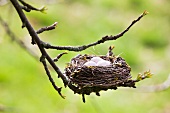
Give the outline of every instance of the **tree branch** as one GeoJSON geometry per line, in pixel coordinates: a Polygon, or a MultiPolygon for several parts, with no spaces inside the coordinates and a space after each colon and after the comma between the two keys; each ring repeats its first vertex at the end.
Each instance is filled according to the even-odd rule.
{"type": "MultiPolygon", "coordinates": [[[[55,29],[56,26],[58,22],[55,22],[55,23],[49,26],[43,27],[36,31],[37,34],[39,34],[45,31],[47,31],[55,29]]],[[[33,39],[32,37],[31,45],[32,43],[33,45],[37,43],[33,40],[33,39]]]]}
{"type": "Polygon", "coordinates": [[[40,8],[33,7],[33,6],[29,4],[22,0],[19,0],[20,4],[21,2],[23,6],[20,7],[26,11],[26,12],[30,12],[32,10],[39,11],[45,13],[45,11],[48,9],[44,6],[40,8]]]}
{"type": "Polygon", "coordinates": [[[43,48],[42,43],[42,42],[39,38],[36,32],[31,25],[23,12],[22,9],[19,4],[17,0],[10,0],[17,11],[20,18],[23,23],[27,29],[29,33],[32,38],[36,43],[43,56],[44,56],[53,68],[57,73],[59,77],[61,77],[65,86],[68,84],[68,80],[67,79],[62,73],[58,67],[57,65],[56,67],[56,65],[51,58],[47,53],[45,49],[43,48]]]}
{"type": "MultiPolygon", "coordinates": [[[[118,34],[114,36],[105,36],[103,37],[99,40],[93,43],[81,46],[54,46],[42,41],[38,36],[38,34],[48,30],[51,30],[55,28],[57,24],[58,23],[54,23],[53,25],[46,27],[40,29],[36,32],[28,20],[23,11],[24,10],[35,10],[43,12],[44,11],[43,7],[42,9],[37,9],[28,4],[22,0],[18,0],[24,5],[24,7],[19,4],[17,0],[10,0],[13,5],[15,8],[23,24],[22,23],[22,28],[25,27],[28,31],[30,35],[32,38],[32,44],[37,44],[38,47],[42,55],[40,58],[40,62],[41,61],[43,65],[47,75],[52,85],[57,92],[58,90],[58,92],[63,99],[64,97],[61,93],[61,88],[60,88],[56,86],[54,81],[47,66],[46,61],[48,61],[50,65],[51,65],[58,75],[59,78],[60,76],[65,86],[67,86],[68,85],[70,89],[76,88],[70,84],[70,80],[63,74],[59,68],[55,63],[56,60],[57,62],[59,58],[66,53],[62,53],[57,56],[56,58],[52,59],[48,54],[46,51],[46,49],[53,49],[62,50],[77,51],[81,51],[86,49],[92,46],[96,46],[97,45],[105,42],[111,40],[115,40],[121,37],[137,22],[144,16],[149,12],[145,11],[125,29],[125,30],[118,34]],[[27,8],[24,8],[25,7],[27,8]]],[[[114,54],[110,51],[114,48],[112,47],[110,47],[109,50],[110,50],[108,54],[114,54]]],[[[143,79],[140,75],[138,80],[143,79]]],[[[84,96],[83,94],[83,99],[85,99],[84,96]]],[[[97,95],[99,95],[98,92],[97,95]]]]}
{"type": "Polygon", "coordinates": [[[149,13],[146,11],[144,11],[137,19],[132,21],[132,22],[125,30],[118,34],[114,36],[110,35],[112,36],[107,36],[101,37],[103,38],[93,43],[87,45],[79,46],[73,47],[75,46],[54,46],[47,43],[45,44],[44,45],[46,49],[53,49],[62,50],[77,51],[81,51],[93,46],[95,46],[99,44],[103,43],[110,40],[115,40],[121,37],[128,31],[129,31],[130,28],[143,17],[147,14],[149,13]]]}
{"type": "Polygon", "coordinates": [[[59,23],[57,22],[55,22],[55,23],[49,26],[48,26],[41,28],[35,32],[38,34],[42,33],[42,32],[51,30],[55,29],[57,24],[59,23]]]}
{"type": "Polygon", "coordinates": [[[55,62],[57,62],[59,58],[60,58],[65,54],[67,54],[67,52],[64,52],[60,54],[52,60],[55,62]]]}
{"type": "Polygon", "coordinates": [[[54,88],[59,94],[62,98],[64,98],[66,97],[61,94],[61,88],[60,88],[56,86],[54,81],[52,77],[51,76],[50,71],[49,71],[45,60],[45,56],[42,55],[40,59],[40,61],[41,61],[43,65],[47,75],[48,75],[48,77],[54,88]]]}

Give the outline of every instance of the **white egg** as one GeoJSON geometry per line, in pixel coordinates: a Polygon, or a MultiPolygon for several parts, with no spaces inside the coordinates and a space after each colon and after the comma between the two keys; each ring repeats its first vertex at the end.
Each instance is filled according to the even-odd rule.
{"type": "Polygon", "coordinates": [[[86,66],[96,66],[97,64],[93,61],[89,61],[84,64],[86,66]]]}
{"type": "Polygon", "coordinates": [[[97,66],[107,66],[111,64],[109,61],[103,60],[101,62],[100,60],[97,64],[97,66]]]}
{"type": "Polygon", "coordinates": [[[104,60],[102,58],[98,57],[94,57],[90,60],[96,63],[99,63],[97,62],[104,60]]]}

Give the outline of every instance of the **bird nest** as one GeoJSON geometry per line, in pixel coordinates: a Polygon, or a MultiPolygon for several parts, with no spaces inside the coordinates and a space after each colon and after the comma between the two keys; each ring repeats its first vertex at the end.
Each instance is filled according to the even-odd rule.
{"type": "Polygon", "coordinates": [[[74,93],[82,94],[83,98],[83,102],[85,102],[85,99],[84,95],[90,95],[90,93],[94,92],[97,94],[96,95],[100,96],[99,92],[102,90],[106,91],[106,90],[110,89],[114,89],[115,90],[119,87],[129,87],[136,88],[135,83],[141,80],[150,76],[151,75],[149,71],[144,73],[144,75],[140,74],[138,76],[136,80],[133,80],[131,79],[132,77],[130,73],[131,72],[131,68],[130,67],[122,57],[113,55],[114,54],[110,51],[114,48],[110,47],[109,46],[109,51],[107,55],[95,56],[97,55],[86,55],[88,54],[83,55],[79,55],[71,59],[71,61],[67,66],[65,69],[65,73],[67,77],[68,77],[70,81],[68,87],[74,91],[74,93]]]}

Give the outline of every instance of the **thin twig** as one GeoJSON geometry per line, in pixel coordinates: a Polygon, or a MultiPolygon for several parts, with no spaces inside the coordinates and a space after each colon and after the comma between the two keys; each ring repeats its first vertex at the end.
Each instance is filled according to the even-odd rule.
{"type": "Polygon", "coordinates": [[[45,56],[42,56],[40,59],[40,60],[42,63],[46,72],[46,74],[47,74],[49,79],[52,84],[52,85],[54,88],[59,94],[62,98],[64,98],[66,97],[62,95],[61,92],[61,88],[60,88],[56,86],[54,81],[50,73],[50,71],[49,71],[45,60],[45,56]]]}
{"type": "MultiPolygon", "coordinates": [[[[37,34],[39,34],[45,31],[47,31],[55,29],[58,22],[55,22],[55,23],[49,26],[43,27],[36,31],[37,34]]],[[[34,44],[32,45],[36,44],[34,40],[32,38],[31,44],[34,44]]]]}
{"type": "Polygon", "coordinates": [[[67,54],[67,52],[64,52],[60,54],[52,60],[55,62],[57,62],[59,58],[60,58],[65,54],[67,54]]]}
{"type": "Polygon", "coordinates": [[[146,11],[144,11],[137,19],[132,21],[132,22],[125,30],[118,34],[114,36],[110,35],[112,36],[107,36],[101,37],[103,38],[93,43],[87,45],[79,46],[54,46],[47,43],[45,44],[44,45],[46,49],[53,49],[62,50],[77,51],[81,51],[86,49],[92,46],[94,46],[105,42],[111,40],[115,40],[121,37],[128,31],[129,31],[130,28],[143,17],[147,14],[149,13],[146,11]]]}
{"type": "Polygon", "coordinates": [[[55,29],[57,24],[59,23],[57,22],[55,22],[55,23],[49,26],[48,26],[41,28],[35,32],[38,34],[42,33],[42,32],[51,30],[55,29]]]}
{"type": "Polygon", "coordinates": [[[30,12],[32,10],[39,11],[45,13],[45,9],[46,10],[48,9],[44,6],[40,8],[37,8],[27,3],[23,0],[20,0],[18,1],[24,5],[20,7],[26,11],[26,12],[30,12]]]}

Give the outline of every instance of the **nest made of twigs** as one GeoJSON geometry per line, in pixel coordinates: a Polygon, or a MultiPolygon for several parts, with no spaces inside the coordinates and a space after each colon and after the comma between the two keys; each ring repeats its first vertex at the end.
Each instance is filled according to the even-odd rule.
{"type": "Polygon", "coordinates": [[[69,62],[65,69],[65,74],[68,78],[69,79],[69,83],[68,85],[70,89],[74,91],[74,93],[82,94],[83,98],[83,102],[85,102],[85,98],[84,95],[90,95],[90,93],[95,92],[97,96],[100,96],[99,92],[102,90],[114,89],[115,90],[119,87],[129,87],[136,88],[135,83],[143,79],[147,78],[151,75],[150,71],[145,72],[143,76],[142,74],[138,76],[138,79],[134,80],[131,79],[132,77],[130,73],[131,72],[131,68],[130,67],[122,57],[118,56],[114,56],[112,52],[111,53],[112,48],[110,47],[107,55],[95,56],[97,55],[86,55],[88,54],[82,55],[77,55],[76,57],[72,58],[70,64],[69,62]],[[109,65],[90,65],[88,64],[93,58],[97,58],[107,63],[109,63],[109,65]]]}
{"type": "Polygon", "coordinates": [[[130,66],[128,65],[124,59],[120,57],[110,56],[97,56],[98,57],[102,58],[102,59],[110,62],[110,65],[106,66],[88,66],[84,65],[85,63],[89,61],[94,57],[96,57],[96,56],[90,55],[78,55],[77,57],[73,58],[72,57],[71,63],[69,63],[65,70],[65,74],[67,75],[70,80],[70,88],[76,93],[89,95],[91,92],[95,92],[98,96],[99,95],[99,91],[103,90],[112,89],[118,89],[116,88],[121,86],[126,87],[134,87],[135,89],[135,83],[130,80],[131,78],[130,72],[131,70],[130,66]]]}

